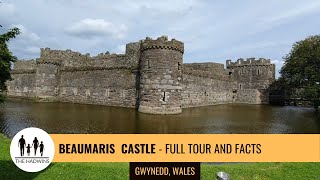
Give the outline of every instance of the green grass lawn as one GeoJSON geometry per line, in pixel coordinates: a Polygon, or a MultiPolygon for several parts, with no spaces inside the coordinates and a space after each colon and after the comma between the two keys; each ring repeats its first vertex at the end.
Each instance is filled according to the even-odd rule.
{"type": "Polygon", "coordinates": [[[243,164],[236,164],[214,165],[215,166],[205,165],[201,166],[201,175],[202,179],[213,179],[213,172],[221,171],[226,172],[230,174],[232,180],[238,179],[241,180],[283,180],[320,180],[320,163],[245,163],[243,164]]]}
{"type": "MultiPolygon", "coordinates": [[[[30,179],[110,179],[114,180],[119,179],[129,179],[129,163],[52,163],[49,167],[42,171],[37,173],[28,173],[21,170],[15,166],[11,159],[9,151],[11,140],[0,134],[0,179],[21,179],[25,180],[30,179]]],[[[201,179],[206,179],[213,180],[216,172],[221,171],[228,172],[231,176],[232,180],[242,179],[249,180],[255,179],[260,180],[279,179],[283,180],[287,179],[290,180],[294,179],[301,180],[311,180],[320,179],[320,163],[245,163],[241,164],[233,164],[215,165],[201,164],[201,179]]]]}

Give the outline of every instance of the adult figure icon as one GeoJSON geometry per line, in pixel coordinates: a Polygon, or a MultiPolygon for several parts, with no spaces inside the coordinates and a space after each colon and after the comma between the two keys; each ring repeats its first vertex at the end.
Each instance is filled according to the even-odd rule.
{"type": "Polygon", "coordinates": [[[36,156],[37,149],[39,145],[39,140],[38,142],[37,137],[35,137],[33,141],[32,147],[33,145],[34,149],[34,155],[36,156]]]}
{"type": "Polygon", "coordinates": [[[20,152],[21,156],[24,156],[24,150],[26,143],[24,137],[23,139],[23,134],[19,140],[18,145],[19,148],[20,146],[20,152]]]}

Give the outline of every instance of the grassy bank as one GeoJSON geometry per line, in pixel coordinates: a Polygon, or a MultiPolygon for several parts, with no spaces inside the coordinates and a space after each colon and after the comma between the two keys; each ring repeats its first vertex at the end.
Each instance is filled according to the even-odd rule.
{"type": "Polygon", "coordinates": [[[243,180],[303,180],[316,180],[320,179],[320,163],[247,163],[243,164],[234,164],[216,165],[212,166],[208,165],[201,167],[201,176],[204,179],[213,179],[212,172],[224,171],[230,174],[232,180],[236,179],[243,180]]]}
{"type": "MultiPolygon", "coordinates": [[[[52,163],[46,170],[36,173],[27,173],[17,168],[11,160],[9,149],[11,140],[0,134],[0,179],[78,179],[129,179],[129,163],[52,163]]],[[[235,164],[213,165],[203,164],[201,167],[201,179],[214,179],[215,172],[222,171],[228,172],[233,180],[240,179],[257,179],[261,180],[278,179],[300,179],[320,179],[320,163],[250,163],[246,164],[235,164]]]]}

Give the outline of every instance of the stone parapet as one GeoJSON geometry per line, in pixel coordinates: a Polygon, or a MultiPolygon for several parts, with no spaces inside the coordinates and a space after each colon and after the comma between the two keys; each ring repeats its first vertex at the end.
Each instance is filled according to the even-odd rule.
{"type": "Polygon", "coordinates": [[[258,59],[254,58],[250,58],[242,59],[244,58],[240,58],[235,62],[230,61],[232,60],[227,60],[226,62],[226,66],[227,68],[232,67],[249,66],[260,66],[271,65],[271,61],[270,59],[260,58],[258,59]]]}
{"type": "Polygon", "coordinates": [[[41,48],[40,51],[40,58],[47,59],[61,59],[65,60],[72,59],[87,59],[88,56],[90,56],[89,54],[83,55],[79,52],[75,52],[68,49],[66,50],[52,50],[49,48],[41,48]]]}
{"type": "Polygon", "coordinates": [[[162,36],[154,40],[148,37],[144,40],[143,39],[142,44],[141,51],[144,51],[150,49],[166,49],[178,51],[182,53],[184,53],[184,44],[181,42],[174,39],[173,39],[169,41],[167,36],[162,36]]]}

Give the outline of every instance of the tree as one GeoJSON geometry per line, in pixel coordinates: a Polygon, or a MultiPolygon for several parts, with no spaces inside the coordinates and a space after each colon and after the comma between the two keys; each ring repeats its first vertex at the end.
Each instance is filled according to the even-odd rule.
{"type": "Polygon", "coordinates": [[[301,41],[294,43],[292,48],[289,54],[284,57],[285,62],[280,72],[281,75],[284,80],[287,87],[291,89],[301,89],[302,98],[304,98],[312,101],[316,109],[320,104],[320,35],[314,35],[316,36],[311,36],[301,41]]]}
{"type": "Polygon", "coordinates": [[[11,63],[15,62],[17,58],[9,51],[7,43],[8,43],[10,39],[15,38],[19,33],[20,35],[20,31],[18,28],[14,28],[12,29],[11,29],[7,32],[3,34],[0,35],[0,103],[4,101],[5,95],[4,97],[4,92],[6,89],[6,85],[5,83],[6,81],[11,79],[10,69],[11,65],[11,63]]]}

